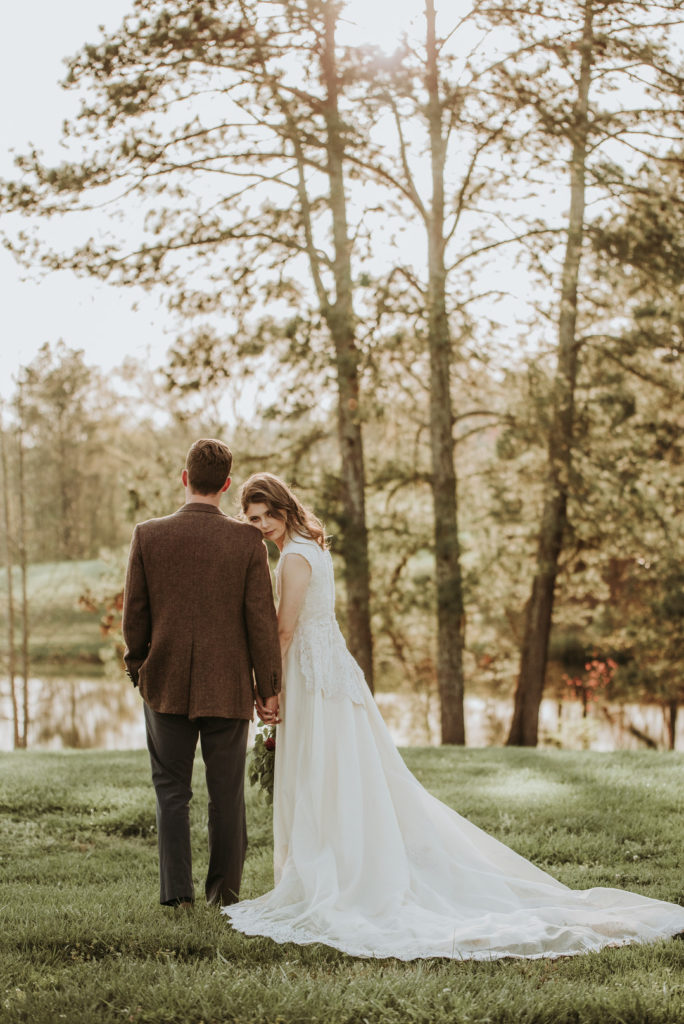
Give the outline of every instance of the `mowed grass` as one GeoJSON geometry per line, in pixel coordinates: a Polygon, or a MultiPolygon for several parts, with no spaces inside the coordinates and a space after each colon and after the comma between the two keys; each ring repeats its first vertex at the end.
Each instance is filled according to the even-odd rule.
{"type": "MultiPolygon", "coordinates": [[[[146,752],[16,753],[0,755],[0,909],[0,1019],[4,1022],[148,1022],[325,1024],[455,1024],[585,1024],[673,1024],[684,1020],[684,942],[673,940],[554,961],[463,963],[435,960],[407,963],[353,959],[323,946],[284,946],[234,933],[219,913],[200,904],[191,916],[160,908],[157,902],[157,861],[153,795],[146,752]]],[[[571,886],[616,885],[673,901],[680,900],[684,759],[681,755],[512,750],[412,749],[404,753],[411,768],[433,793],[571,886]]],[[[250,844],[242,895],[253,896],[271,887],[271,808],[249,791],[250,844]]],[[[198,762],[192,813],[196,885],[200,894],[206,861],[206,791],[198,762]]]]}

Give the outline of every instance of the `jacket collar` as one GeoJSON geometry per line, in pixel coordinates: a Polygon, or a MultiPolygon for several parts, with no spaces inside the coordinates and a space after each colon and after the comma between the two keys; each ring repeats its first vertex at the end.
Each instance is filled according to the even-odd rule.
{"type": "Polygon", "coordinates": [[[195,512],[205,512],[213,514],[225,515],[219,507],[203,502],[189,502],[178,508],[178,513],[195,512]]]}

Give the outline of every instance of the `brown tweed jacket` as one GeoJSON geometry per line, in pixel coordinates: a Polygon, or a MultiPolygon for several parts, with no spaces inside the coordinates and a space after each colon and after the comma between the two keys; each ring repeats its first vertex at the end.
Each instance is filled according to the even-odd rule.
{"type": "Polygon", "coordinates": [[[124,656],[127,672],[148,705],[155,711],[197,718],[201,716],[252,719],[255,685],[262,699],[278,693],[281,685],[281,663],[277,624],[265,546],[257,529],[226,516],[215,505],[192,501],[171,515],[138,524],[133,532],[124,593],[123,632],[126,648],[124,656]]]}

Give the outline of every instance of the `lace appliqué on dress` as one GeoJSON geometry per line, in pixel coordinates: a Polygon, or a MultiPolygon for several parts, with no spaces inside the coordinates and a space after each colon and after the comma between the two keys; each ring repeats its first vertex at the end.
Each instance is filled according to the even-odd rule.
{"type": "Polygon", "coordinates": [[[365,702],[366,683],[361,669],[349,653],[343,636],[336,621],[332,619],[327,621],[298,625],[293,639],[294,655],[298,660],[307,690],[312,693],[320,690],[328,699],[338,700],[347,698],[360,705],[365,702]]]}

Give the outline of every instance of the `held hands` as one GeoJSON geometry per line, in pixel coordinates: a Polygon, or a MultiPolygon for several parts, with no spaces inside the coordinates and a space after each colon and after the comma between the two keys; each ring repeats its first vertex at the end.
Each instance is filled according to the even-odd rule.
{"type": "Polygon", "coordinates": [[[256,708],[258,716],[266,725],[275,725],[281,722],[279,715],[279,697],[276,695],[267,698],[262,702],[259,696],[256,697],[256,708]]]}

